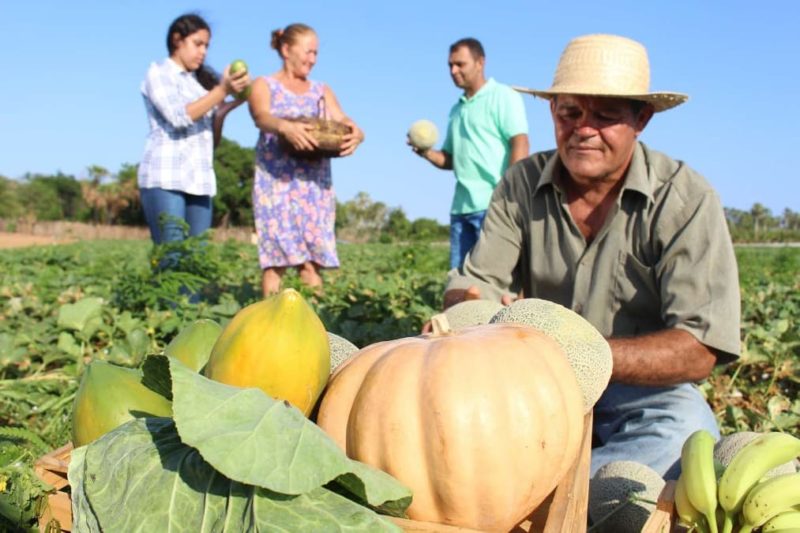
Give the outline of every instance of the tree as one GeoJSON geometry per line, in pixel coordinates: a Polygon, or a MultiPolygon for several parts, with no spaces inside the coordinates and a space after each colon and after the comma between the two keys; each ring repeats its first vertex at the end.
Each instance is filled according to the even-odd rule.
{"type": "Polygon", "coordinates": [[[755,203],[751,208],[750,212],[753,222],[753,231],[755,239],[758,240],[761,229],[768,225],[768,220],[771,216],[771,211],[760,203],[755,203]]]}
{"type": "Polygon", "coordinates": [[[411,235],[414,240],[426,241],[443,239],[448,237],[449,230],[447,226],[439,224],[435,219],[427,218],[420,218],[413,221],[411,225],[411,235]]]}
{"type": "Polygon", "coordinates": [[[252,192],[254,172],[255,151],[250,148],[244,148],[233,141],[223,138],[215,150],[214,161],[214,167],[217,180],[217,194],[214,198],[214,213],[215,225],[228,226],[253,226],[252,192]]]}
{"type": "Polygon", "coordinates": [[[87,168],[89,180],[81,183],[81,187],[83,198],[90,210],[92,220],[96,223],[113,224],[119,221],[120,215],[132,205],[139,205],[139,192],[136,184],[132,177],[131,165],[123,165],[123,174],[114,176],[104,167],[93,165],[87,168]],[[114,179],[108,183],[102,183],[107,176],[114,179]]]}
{"type": "Polygon", "coordinates": [[[18,192],[18,183],[0,175],[0,214],[2,214],[2,218],[9,219],[14,219],[22,215],[23,211],[18,192]]]}
{"type": "Polygon", "coordinates": [[[360,192],[351,200],[337,205],[336,215],[337,219],[336,230],[341,232],[343,237],[354,240],[375,240],[379,238],[381,232],[387,224],[389,210],[383,202],[374,202],[366,192],[360,192]]]}
{"type": "Polygon", "coordinates": [[[408,219],[402,208],[394,208],[389,213],[385,230],[392,238],[400,240],[407,240],[411,234],[412,224],[408,219]]]}
{"type": "Polygon", "coordinates": [[[800,213],[795,212],[789,208],[785,208],[783,215],[783,222],[782,226],[786,229],[794,231],[795,230],[800,230],[800,213]]]}

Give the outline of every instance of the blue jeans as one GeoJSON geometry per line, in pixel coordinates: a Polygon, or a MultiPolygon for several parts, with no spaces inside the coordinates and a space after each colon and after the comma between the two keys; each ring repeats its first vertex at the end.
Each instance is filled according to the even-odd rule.
{"type": "Polygon", "coordinates": [[[695,386],[688,384],[666,387],[643,387],[619,384],[610,384],[594,408],[594,439],[591,462],[591,477],[603,465],[613,461],[624,460],[635,461],[649,466],[666,479],[677,479],[680,472],[680,454],[684,442],[689,435],[699,429],[707,429],[715,438],[719,438],[719,432],[715,418],[709,406],[695,386]]]}
{"type": "Polygon", "coordinates": [[[486,214],[486,210],[473,213],[457,215],[451,215],[450,220],[450,268],[456,268],[462,265],[467,254],[477,241],[479,236],[482,222],[486,214]]]}
{"type": "Polygon", "coordinates": [[[145,217],[149,227],[152,239],[155,244],[183,240],[184,234],[180,226],[174,220],[166,219],[162,225],[160,219],[162,213],[180,219],[185,220],[189,227],[189,236],[197,236],[210,228],[212,219],[212,204],[211,197],[206,195],[202,196],[193,195],[178,191],[156,188],[141,188],[140,195],[145,217]]]}

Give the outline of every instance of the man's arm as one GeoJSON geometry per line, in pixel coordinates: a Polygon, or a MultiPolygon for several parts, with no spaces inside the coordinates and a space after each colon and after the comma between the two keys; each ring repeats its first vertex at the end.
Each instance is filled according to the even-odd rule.
{"type": "Polygon", "coordinates": [[[635,337],[609,339],[613,357],[613,368],[611,381],[643,386],[666,386],[686,382],[699,381],[708,377],[716,362],[717,358],[714,351],[700,342],[689,332],[679,329],[669,329],[658,332],[635,337]]]}
{"type": "Polygon", "coordinates": [[[418,155],[438,168],[445,170],[453,170],[452,155],[445,151],[436,150],[432,149],[422,150],[412,147],[413,151],[418,155]]]}
{"type": "Polygon", "coordinates": [[[528,157],[529,153],[529,142],[527,134],[520,134],[510,138],[510,147],[509,166],[524,158],[528,157]]]}

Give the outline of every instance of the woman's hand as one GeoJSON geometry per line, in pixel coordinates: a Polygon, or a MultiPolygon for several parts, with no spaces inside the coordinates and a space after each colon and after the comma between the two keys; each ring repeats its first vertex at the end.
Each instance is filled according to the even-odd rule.
{"type": "Polygon", "coordinates": [[[251,82],[248,71],[240,71],[234,74],[230,74],[230,67],[229,65],[225,67],[220,84],[224,87],[226,94],[234,95],[238,94],[248,87],[251,82]]]}
{"type": "Polygon", "coordinates": [[[278,127],[278,134],[282,137],[297,150],[308,151],[313,151],[318,145],[318,141],[310,134],[314,127],[310,124],[286,120],[281,120],[278,127]]]}
{"type": "Polygon", "coordinates": [[[340,156],[346,156],[351,155],[364,140],[365,136],[362,130],[349,118],[344,118],[342,123],[350,127],[350,132],[344,135],[341,147],[340,156]]]}

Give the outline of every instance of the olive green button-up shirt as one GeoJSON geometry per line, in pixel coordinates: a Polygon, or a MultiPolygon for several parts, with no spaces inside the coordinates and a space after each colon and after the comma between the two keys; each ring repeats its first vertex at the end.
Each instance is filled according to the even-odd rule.
{"type": "Polygon", "coordinates": [[[723,363],[739,356],[740,297],[736,259],[720,200],[706,180],[686,165],[638,143],[623,188],[598,235],[588,244],[570,214],[566,193],[556,179],[562,166],[556,151],[537,153],[511,167],[496,189],[478,241],[460,270],[450,271],[447,290],[477,285],[483,297],[499,300],[504,293],[554,301],[582,315],[606,337],[630,336],[674,328],[685,329],[706,345],[721,352],[723,363]]]}

